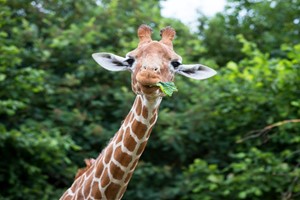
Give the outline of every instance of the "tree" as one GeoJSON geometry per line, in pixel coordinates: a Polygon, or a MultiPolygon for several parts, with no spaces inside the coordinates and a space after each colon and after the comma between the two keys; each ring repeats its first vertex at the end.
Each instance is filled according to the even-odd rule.
{"type": "Polygon", "coordinates": [[[36,29],[37,28],[24,19],[15,17],[16,13],[6,2],[2,2],[1,8],[0,23],[1,30],[0,35],[1,46],[0,71],[0,116],[1,120],[0,127],[0,147],[1,161],[0,165],[1,199],[15,199],[43,197],[43,199],[51,199],[57,197],[53,193],[54,187],[52,183],[61,184],[65,181],[60,182],[58,178],[70,178],[69,174],[60,173],[63,168],[66,172],[73,171],[67,153],[71,148],[78,148],[68,136],[63,136],[57,128],[52,126],[52,122],[44,118],[47,114],[47,110],[42,100],[45,95],[51,93],[51,86],[46,82],[47,74],[45,70],[37,67],[35,62],[31,64],[27,61],[30,51],[33,50],[31,41],[37,40],[36,29]]]}
{"type": "Polygon", "coordinates": [[[271,57],[282,56],[280,49],[281,44],[285,43],[294,45],[300,42],[298,38],[300,25],[299,16],[299,10],[300,0],[274,0],[270,1],[256,0],[244,0],[240,1],[234,0],[229,0],[223,13],[219,13],[210,19],[204,16],[199,16],[199,33],[203,40],[203,44],[207,50],[207,51],[204,55],[215,60],[219,65],[224,66],[229,60],[236,61],[241,60],[243,56],[239,51],[241,46],[236,38],[238,34],[244,35],[247,40],[255,42],[262,51],[262,52],[269,53],[271,57]]]}
{"type": "Polygon", "coordinates": [[[258,50],[256,44],[247,41],[240,35],[237,39],[244,45],[242,51],[247,56],[238,63],[230,62],[220,71],[221,75],[215,83],[208,86],[211,92],[207,101],[199,100],[203,103],[198,109],[194,108],[189,114],[196,117],[192,120],[203,122],[199,125],[192,128],[196,134],[202,135],[199,142],[202,152],[198,151],[198,157],[185,171],[182,190],[186,192],[185,199],[281,199],[296,199],[299,195],[300,184],[299,179],[299,165],[300,161],[298,156],[300,124],[299,101],[298,94],[299,86],[299,56],[300,44],[290,47],[284,44],[281,49],[286,58],[273,57],[258,50]],[[195,114],[206,112],[204,117],[195,114]],[[207,111],[206,108],[214,108],[214,111],[207,111]]]}

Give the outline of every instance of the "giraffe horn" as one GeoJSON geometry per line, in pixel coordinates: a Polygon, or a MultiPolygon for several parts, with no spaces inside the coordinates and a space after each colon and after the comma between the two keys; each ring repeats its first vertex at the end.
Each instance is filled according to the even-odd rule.
{"type": "Polygon", "coordinates": [[[168,26],[160,31],[160,36],[163,38],[159,41],[165,44],[171,48],[172,49],[173,49],[173,45],[172,42],[176,34],[176,32],[172,27],[168,26]]]}
{"type": "Polygon", "coordinates": [[[151,27],[150,27],[147,25],[144,24],[142,25],[138,28],[138,33],[139,41],[140,39],[139,45],[145,43],[147,43],[153,40],[151,38],[152,31],[151,27]]]}

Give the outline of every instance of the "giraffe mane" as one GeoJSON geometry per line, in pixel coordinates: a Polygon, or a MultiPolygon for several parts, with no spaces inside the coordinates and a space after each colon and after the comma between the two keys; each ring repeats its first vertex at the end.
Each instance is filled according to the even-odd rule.
{"type": "Polygon", "coordinates": [[[75,176],[75,180],[81,176],[83,174],[92,166],[95,161],[95,159],[91,158],[87,159],[84,159],[86,166],[86,167],[78,169],[76,174],[75,176]]]}

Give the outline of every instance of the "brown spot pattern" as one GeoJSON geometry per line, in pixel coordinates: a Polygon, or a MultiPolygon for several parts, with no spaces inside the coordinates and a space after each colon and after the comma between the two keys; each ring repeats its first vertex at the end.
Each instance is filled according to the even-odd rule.
{"type": "Polygon", "coordinates": [[[71,186],[71,191],[74,193],[76,191],[77,187],[79,187],[80,186],[82,181],[82,176],[79,181],[79,179],[75,181],[74,185],[73,186],[72,188],[71,186]]]}
{"type": "Polygon", "coordinates": [[[95,177],[100,178],[102,174],[104,167],[103,163],[100,161],[101,162],[98,166],[95,173],[95,177]]]}
{"type": "Polygon", "coordinates": [[[88,179],[87,181],[86,179],[85,185],[84,183],[83,193],[84,196],[86,197],[90,196],[89,195],[90,190],[88,190],[84,189],[85,188],[91,188],[92,186],[93,179],[88,179]]]}
{"type": "Polygon", "coordinates": [[[105,161],[104,159],[105,163],[107,163],[108,164],[110,160],[112,153],[113,149],[112,146],[109,146],[105,153],[106,154],[105,157],[105,161]]]}
{"type": "Polygon", "coordinates": [[[112,174],[113,178],[120,180],[123,178],[125,172],[123,171],[122,170],[120,167],[115,164],[116,163],[111,162],[110,167],[110,173],[112,174]]]}
{"type": "Polygon", "coordinates": [[[122,166],[127,167],[132,160],[132,157],[126,153],[124,152],[122,152],[121,147],[117,147],[119,148],[116,148],[114,155],[114,159],[122,165],[122,166]]]}
{"type": "Polygon", "coordinates": [[[137,152],[137,154],[139,157],[144,150],[147,144],[147,141],[146,141],[142,143],[141,144],[137,152]]]}
{"type": "Polygon", "coordinates": [[[124,130],[120,130],[118,133],[118,134],[115,144],[117,144],[122,141],[123,137],[124,130]]]}
{"type": "Polygon", "coordinates": [[[146,106],[143,106],[142,112],[142,116],[146,119],[148,118],[148,110],[146,106]]]}
{"type": "Polygon", "coordinates": [[[127,188],[127,185],[122,188],[124,189],[122,189],[120,194],[121,194],[118,198],[118,199],[122,199],[121,198],[125,192],[127,188]]]}
{"type": "Polygon", "coordinates": [[[131,170],[133,170],[136,166],[139,159],[136,159],[132,165],[130,169],[131,170]]]}
{"type": "Polygon", "coordinates": [[[105,192],[106,198],[111,200],[116,199],[118,192],[121,186],[117,184],[113,183],[110,183],[108,187],[106,188],[105,192]]]}
{"type": "Polygon", "coordinates": [[[141,99],[139,97],[137,101],[138,101],[138,102],[136,106],[136,113],[139,117],[141,115],[142,105],[141,99]]]}
{"type": "Polygon", "coordinates": [[[102,199],[102,195],[99,189],[99,183],[95,183],[97,184],[94,184],[91,192],[91,196],[95,198],[93,199],[102,199]]]}
{"type": "Polygon", "coordinates": [[[101,179],[101,187],[104,187],[109,184],[110,180],[109,181],[108,170],[109,169],[105,168],[103,175],[101,179]]]}
{"type": "Polygon", "coordinates": [[[124,181],[126,183],[128,183],[130,179],[132,176],[133,172],[132,172],[128,173],[128,174],[124,181]]]}
{"type": "Polygon", "coordinates": [[[157,115],[158,114],[154,114],[150,121],[150,125],[151,125],[155,122],[157,115]]]}
{"type": "Polygon", "coordinates": [[[129,121],[133,114],[132,113],[131,111],[126,117],[126,118],[124,122],[125,125],[127,125],[129,121]]]}
{"type": "Polygon", "coordinates": [[[147,126],[141,122],[140,122],[136,120],[134,120],[134,122],[132,124],[132,129],[134,133],[138,138],[138,139],[142,139],[146,132],[147,128],[147,126]]]}
{"type": "Polygon", "coordinates": [[[70,196],[65,196],[67,197],[62,197],[62,199],[66,200],[70,200],[74,197],[70,196]]]}
{"type": "Polygon", "coordinates": [[[124,137],[124,145],[129,151],[133,152],[137,144],[133,137],[130,135],[130,128],[127,128],[126,133],[124,137]]]}
{"type": "Polygon", "coordinates": [[[146,137],[149,138],[152,131],[153,127],[151,127],[148,132],[146,137]]]}

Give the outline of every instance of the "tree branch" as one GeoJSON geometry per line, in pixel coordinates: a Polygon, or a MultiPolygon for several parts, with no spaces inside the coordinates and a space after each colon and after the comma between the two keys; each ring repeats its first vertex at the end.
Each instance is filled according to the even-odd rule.
{"type": "Polygon", "coordinates": [[[248,134],[246,134],[250,136],[248,136],[241,139],[237,141],[237,143],[241,143],[247,140],[259,137],[267,134],[267,132],[268,132],[272,129],[276,127],[278,127],[284,125],[288,123],[300,123],[300,119],[289,119],[291,120],[286,120],[275,123],[267,126],[262,129],[258,130],[250,131],[248,134]],[[250,135],[249,134],[252,134],[250,135]]]}

